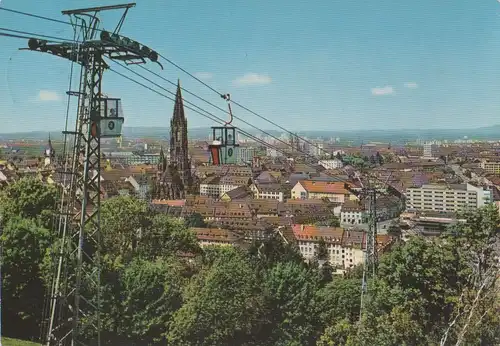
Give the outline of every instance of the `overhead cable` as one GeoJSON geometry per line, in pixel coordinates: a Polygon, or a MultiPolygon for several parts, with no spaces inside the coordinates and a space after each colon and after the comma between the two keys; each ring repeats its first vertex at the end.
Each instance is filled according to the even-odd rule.
{"type": "MultiPolygon", "coordinates": [[[[290,135],[297,138],[310,145],[320,150],[325,153],[329,154],[326,150],[320,147],[316,144],[296,134],[273,121],[261,115],[247,107],[236,101],[230,99],[230,102],[237,106],[284,131],[290,135]]],[[[225,93],[222,93],[182,67],[174,62],[170,59],[163,55],[159,53],[158,55],[164,60],[183,72],[200,83],[219,96],[223,97],[225,93]]],[[[4,7],[0,7],[0,10],[2,10],[18,14],[46,20],[54,22],[68,25],[77,26],[81,27],[81,25],[76,24],[52,18],[48,17],[6,8],[4,7]]],[[[101,29],[95,29],[98,31],[104,31],[101,29]]]]}

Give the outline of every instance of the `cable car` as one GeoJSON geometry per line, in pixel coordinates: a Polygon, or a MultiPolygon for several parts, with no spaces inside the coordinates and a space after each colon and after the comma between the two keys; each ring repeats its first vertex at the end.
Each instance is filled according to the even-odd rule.
{"type": "Polygon", "coordinates": [[[100,99],[101,105],[100,129],[102,138],[117,138],[121,137],[124,120],[122,108],[121,99],[117,98],[111,98],[105,97],[100,99]]]}
{"type": "Polygon", "coordinates": [[[211,127],[212,131],[212,142],[209,146],[210,158],[210,162],[212,165],[237,164],[239,157],[239,144],[236,143],[236,127],[232,126],[231,125],[233,118],[230,103],[230,98],[229,93],[223,96],[228,103],[230,119],[224,126],[219,126],[211,127]]]}

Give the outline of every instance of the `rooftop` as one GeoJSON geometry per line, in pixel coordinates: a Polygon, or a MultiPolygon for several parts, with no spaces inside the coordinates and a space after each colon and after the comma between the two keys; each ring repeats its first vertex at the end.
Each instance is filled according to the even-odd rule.
{"type": "Polygon", "coordinates": [[[214,241],[226,243],[233,243],[239,240],[241,237],[234,232],[229,230],[213,228],[190,228],[195,234],[198,240],[214,241]]]}
{"type": "Polygon", "coordinates": [[[344,195],[349,194],[349,191],[344,188],[344,183],[338,182],[316,181],[310,180],[303,180],[298,182],[307,191],[311,193],[323,193],[340,194],[344,195]]]}

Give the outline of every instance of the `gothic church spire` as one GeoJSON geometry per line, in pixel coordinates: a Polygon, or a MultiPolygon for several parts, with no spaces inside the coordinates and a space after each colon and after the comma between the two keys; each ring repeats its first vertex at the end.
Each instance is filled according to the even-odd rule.
{"type": "Polygon", "coordinates": [[[186,121],[184,110],[183,100],[182,95],[180,83],[180,80],[178,79],[176,94],[175,103],[172,121],[178,121],[183,120],[181,121],[186,121]]]}

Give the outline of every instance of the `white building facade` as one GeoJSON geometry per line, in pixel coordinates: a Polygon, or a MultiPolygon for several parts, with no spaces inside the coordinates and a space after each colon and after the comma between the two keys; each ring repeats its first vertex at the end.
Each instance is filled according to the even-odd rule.
{"type": "Polygon", "coordinates": [[[326,169],[339,169],[343,167],[343,162],[338,159],[333,159],[329,160],[321,160],[317,163],[326,169]]]}
{"type": "Polygon", "coordinates": [[[470,184],[454,184],[446,185],[428,184],[418,188],[411,188],[407,189],[407,210],[428,210],[448,212],[457,212],[463,210],[480,208],[487,204],[492,203],[492,192],[481,187],[476,187],[470,184]]]}

